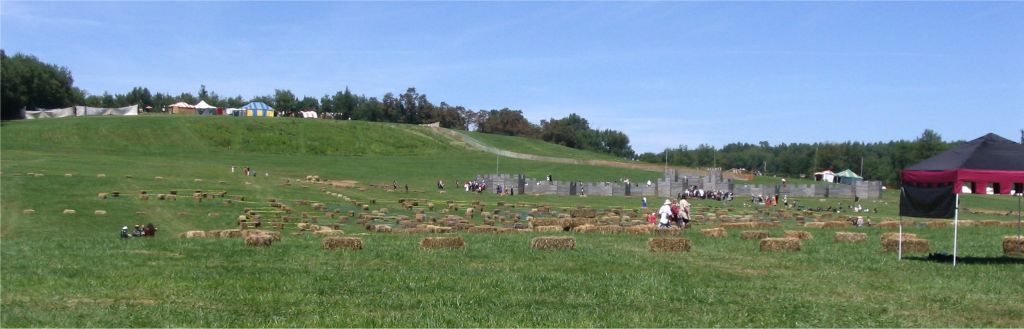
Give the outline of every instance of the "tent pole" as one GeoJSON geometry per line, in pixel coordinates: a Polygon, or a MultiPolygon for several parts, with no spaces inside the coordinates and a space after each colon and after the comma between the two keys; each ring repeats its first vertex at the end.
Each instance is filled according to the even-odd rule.
{"type": "Polygon", "coordinates": [[[959,202],[959,194],[956,194],[955,208],[954,217],[954,228],[953,261],[953,265],[955,268],[956,264],[957,249],[958,227],[959,202]]]}
{"type": "MultiPolygon", "coordinates": [[[[1018,191],[1018,238],[1019,240],[1022,236],[1021,213],[1022,204],[1022,200],[1024,200],[1024,192],[1018,191]]],[[[1024,244],[1018,243],[1018,253],[1024,253],[1024,244]]]]}
{"type": "MultiPolygon", "coordinates": [[[[900,212],[899,219],[899,225],[898,246],[898,260],[902,259],[902,240],[903,235],[902,224],[902,212],[900,212]]],[[[901,193],[901,199],[902,199],[904,191],[903,192],[903,188],[901,185],[900,195],[901,193]]]]}

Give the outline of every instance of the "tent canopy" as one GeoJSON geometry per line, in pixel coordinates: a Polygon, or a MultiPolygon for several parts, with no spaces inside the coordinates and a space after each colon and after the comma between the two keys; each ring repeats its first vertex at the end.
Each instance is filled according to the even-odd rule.
{"type": "Polygon", "coordinates": [[[268,110],[273,111],[274,109],[268,105],[262,102],[251,102],[241,107],[243,108],[241,109],[254,110],[268,110]]]}
{"type": "Polygon", "coordinates": [[[901,176],[904,184],[940,186],[948,186],[960,194],[961,186],[970,185],[969,190],[975,193],[984,193],[986,185],[990,184],[995,194],[1007,194],[1012,190],[1019,194],[1024,183],[1024,146],[994,134],[990,133],[936,155],[904,169],[901,176]]]}
{"type": "Polygon", "coordinates": [[[187,108],[195,108],[195,106],[189,104],[184,102],[179,102],[168,106],[170,107],[187,108]]]}
{"type": "Polygon", "coordinates": [[[199,103],[194,106],[194,107],[198,109],[202,109],[217,108],[214,106],[212,106],[207,103],[206,102],[201,100],[199,103]]]}
{"type": "Polygon", "coordinates": [[[861,179],[862,177],[858,175],[849,169],[847,169],[843,171],[835,174],[835,176],[840,177],[852,178],[861,179]]]}

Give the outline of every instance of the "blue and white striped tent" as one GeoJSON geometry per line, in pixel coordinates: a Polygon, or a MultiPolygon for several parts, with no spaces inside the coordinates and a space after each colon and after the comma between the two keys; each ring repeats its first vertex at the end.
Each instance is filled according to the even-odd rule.
{"type": "Polygon", "coordinates": [[[274,109],[268,105],[262,102],[252,102],[242,106],[243,111],[237,112],[240,116],[255,117],[271,117],[275,116],[274,109]]]}

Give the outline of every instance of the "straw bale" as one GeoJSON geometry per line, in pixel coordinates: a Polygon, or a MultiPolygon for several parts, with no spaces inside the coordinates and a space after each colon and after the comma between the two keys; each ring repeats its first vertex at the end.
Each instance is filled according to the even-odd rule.
{"type": "Polygon", "coordinates": [[[105,174],[101,173],[99,174],[97,174],[96,177],[99,178],[105,178],[106,176],[105,174]]]}
{"type": "Polygon", "coordinates": [[[322,229],[313,233],[315,234],[313,235],[320,236],[336,236],[343,235],[345,231],[341,230],[327,229],[322,229]]]}
{"type": "Polygon", "coordinates": [[[439,249],[460,249],[465,247],[465,242],[463,238],[459,236],[446,236],[442,237],[425,237],[421,240],[420,245],[422,249],[438,250],[439,249]]]}
{"type": "Polygon", "coordinates": [[[959,220],[959,221],[958,225],[961,227],[973,227],[978,225],[978,222],[973,220],[959,220]]]}
{"type": "Polygon", "coordinates": [[[805,228],[824,228],[827,223],[825,222],[806,222],[804,225],[805,228]]]}
{"type": "Polygon", "coordinates": [[[596,218],[597,214],[596,210],[591,208],[575,208],[569,210],[570,217],[575,218],[596,218]]]}
{"type": "Polygon", "coordinates": [[[76,211],[72,209],[64,209],[62,213],[66,215],[69,215],[76,214],[76,211]]]}
{"type": "Polygon", "coordinates": [[[732,223],[721,223],[718,227],[725,229],[742,229],[757,228],[759,227],[757,222],[736,222],[732,223]]]}
{"type": "Polygon", "coordinates": [[[926,226],[930,228],[946,228],[950,226],[950,221],[944,220],[933,220],[935,221],[930,221],[926,222],[926,226]]]}
{"type": "Polygon", "coordinates": [[[388,214],[389,210],[388,208],[381,208],[380,207],[379,212],[383,214],[388,214]]]}
{"type": "Polygon", "coordinates": [[[1004,236],[1002,246],[1004,255],[1009,256],[1024,256],[1024,236],[1004,236]]]}
{"type": "Polygon", "coordinates": [[[189,231],[183,232],[179,234],[179,237],[184,238],[202,238],[206,237],[206,232],[197,230],[192,230],[194,231],[189,231]]]}
{"type": "Polygon", "coordinates": [[[23,214],[27,215],[31,215],[35,214],[35,210],[33,209],[24,209],[23,212],[23,214]]]}
{"type": "Polygon", "coordinates": [[[140,194],[139,197],[140,200],[149,200],[149,195],[147,194],[140,194]]]}
{"type": "Polygon", "coordinates": [[[328,236],[330,237],[325,237],[322,241],[323,248],[329,250],[361,250],[363,247],[363,242],[361,238],[353,237],[346,237],[328,236]]]}
{"type": "Polygon", "coordinates": [[[849,222],[845,221],[830,221],[828,222],[824,222],[823,228],[846,228],[854,226],[849,222]]]}
{"type": "Polygon", "coordinates": [[[107,215],[107,211],[103,210],[95,210],[94,213],[94,215],[100,216],[104,216],[107,215]]]}
{"type": "Polygon", "coordinates": [[[760,241],[760,251],[764,252],[767,251],[800,251],[801,249],[802,241],[797,238],[765,238],[760,241]]]}
{"type": "MultiPolygon", "coordinates": [[[[876,225],[876,227],[881,228],[892,229],[899,228],[899,221],[884,221],[876,225]]],[[[916,223],[913,221],[906,220],[902,222],[904,227],[909,227],[914,225],[916,223]]]]}
{"type": "Polygon", "coordinates": [[[597,232],[598,229],[596,225],[593,225],[587,224],[585,225],[577,226],[573,228],[572,229],[573,232],[584,233],[588,233],[597,232]]]}
{"type": "MultiPolygon", "coordinates": [[[[899,238],[900,233],[896,232],[890,232],[886,233],[881,234],[881,240],[898,240],[899,238]]],[[[916,234],[912,233],[903,233],[903,239],[905,240],[907,239],[918,238],[916,234]]]]}
{"type": "Polygon", "coordinates": [[[534,231],[541,232],[559,232],[564,230],[565,229],[561,226],[551,225],[547,226],[536,226],[534,227],[534,231]]]}
{"type": "Polygon", "coordinates": [[[653,233],[654,229],[654,226],[648,225],[637,225],[635,226],[629,226],[624,228],[625,233],[634,234],[640,234],[640,235],[653,233]]]}
{"type": "Polygon", "coordinates": [[[381,233],[390,233],[392,232],[392,228],[390,226],[381,224],[377,224],[372,226],[372,230],[370,231],[381,233]]]}
{"type": "Polygon", "coordinates": [[[164,178],[165,177],[157,176],[153,178],[156,180],[163,180],[164,178]]]}
{"type": "Polygon", "coordinates": [[[797,231],[785,230],[783,236],[785,238],[795,238],[801,240],[806,240],[813,239],[813,235],[809,232],[805,231],[797,231]]]}
{"type": "Polygon", "coordinates": [[[528,221],[533,227],[543,226],[558,226],[564,228],[569,227],[567,220],[555,218],[534,218],[528,221]]]}
{"type": "Polygon", "coordinates": [[[740,237],[741,239],[746,240],[759,240],[764,239],[770,237],[769,232],[765,231],[742,231],[740,237]]]}
{"type": "Polygon", "coordinates": [[[836,232],[834,238],[835,242],[842,242],[857,243],[866,241],[868,237],[866,233],[842,232],[836,232]]]}
{"type": "Polygon", "coordinates": [[[97,194],[98,198],[103,199],[107,199],[108,197],[108,193],[107,193],[102,192],[97,194]]]}
{"type": "Polygon", "coordinates": [[[555,250],[574,249],[576,244],[575,238],[571,236],[550,236],[546,237],[537,237],[531,240],[531,248],[541,250],[555,250]]]}
{"type": "Polygon", "coordinates": [[[427,225],[426,228],[430,233],[448,233],[452,232],[453,228],[451,227],[439,226],[431,225],[427,225]]]}
{"type": "Polygon", "coordinates": [[[1018,227],[1019,223],[1015,221],[1005,221],[1000,225],[1003,227],[1009,227],[1013,228],[1018,227]]]}
{"type": "Polygon", "coordinates": [[[479,226],[474,226],[469,228],[468,231],[470,233],[495,233],[497,232],[497,228],[493,226],[483,225],[479,226]]]}
{"type": "Polygon", "coordinates": [[[728,235],[726,230],[720,227],[719,228],[703,229],[702,228],[701,233],[703,236],[710,237],[725,237],[728,235]]]}
{"type": "Polygon", "coordinates": [[[682,234],[682,229],[678,227],[672,226],[674,227],[662,228],[656,228],[654,231],[656,235],[660,235],[677,236],[682,234]]]}
{"type": "Polygon", "coordinates": [[[983,226],[987,226],[992,227],[1000,226],[1002,222],[997,220],[983,220],[979,222],[979,225],[983,226]]]}
{"type": "MultiPolygon", "coordinates": [[[[903,253],[925,253],[929,252],[930,248],[928,240],[915,238],[910,238],[902,240],[903,253]]],[[[888,252],[897,252],[899,249],[899,239],[883,239],[882,241],[883,251],[888,252]]]]}
{"type": "Polygon", "coordinates": [[[691,248],[691,240],[684,238],[650,238],[648,241],[648,250],[654,252],[688,252],[691,248]]]}
{"type": "Polygon", "coordinates": [[[246,246],[255,247],[267,247],[271,245],[274,241],[271,236],[263,235],[251,235],[245,238],[245,242],[246,246]]]}
{"type": "Polygon", "coordinates": [[[219,233],[219,237],[224,238],[240,238],[244,236],[242,230],[238,229],[230,229],[228,230],[221,230],[219,233]]]}

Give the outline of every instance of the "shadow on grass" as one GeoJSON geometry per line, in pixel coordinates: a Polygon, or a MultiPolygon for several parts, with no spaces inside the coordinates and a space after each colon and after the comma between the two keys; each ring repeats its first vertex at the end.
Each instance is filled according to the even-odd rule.
{"type": "MultiPolygon", "coordinates": [[[[1018,265],[1024,265],[1024,258],[1020,257],[1012,257],[1003,256],[999,257],[957,257],[957,264],[995,264],[1018,265]]],[[[931,254],[927,256],[917,256],[903,257],[908,260],[947,263],[952,263],[953,259],[952,255],[941,253],[936,254],[931,254]]]]}

